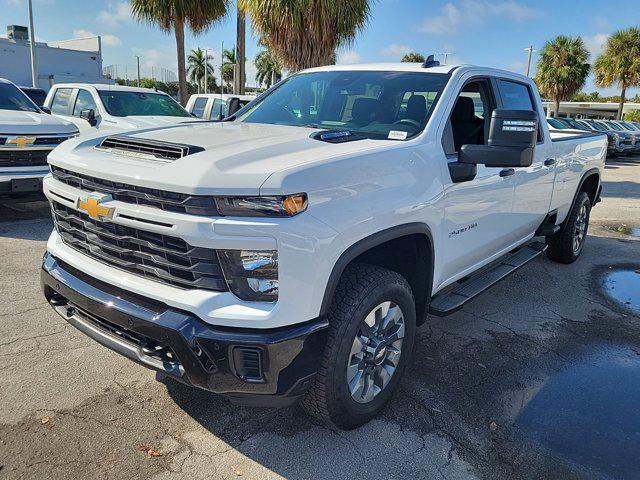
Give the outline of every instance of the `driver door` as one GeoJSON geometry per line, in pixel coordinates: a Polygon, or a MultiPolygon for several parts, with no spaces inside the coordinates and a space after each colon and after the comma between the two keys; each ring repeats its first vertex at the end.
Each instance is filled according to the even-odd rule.
{"type": "MultiPolygon", "coordinates": [[[[512,211],[514,193],[513,170],[477,165],[477,175],[472,180],[455,183],[451,180],[444,187],[444,213],[442,237],[441,275],[436,287],[448,284],[470,273],[508,249],[514,241],[509,219],[512,211]]],[[[449,107],[449,116],[442,133],[443,155],[447,164],[458,161],[458,152],[461,146],[467,144],[486,144],[492,111],[497,107],[495,84],[490,78],[473,77],[464,81],[456,99],[449,107]]]]}

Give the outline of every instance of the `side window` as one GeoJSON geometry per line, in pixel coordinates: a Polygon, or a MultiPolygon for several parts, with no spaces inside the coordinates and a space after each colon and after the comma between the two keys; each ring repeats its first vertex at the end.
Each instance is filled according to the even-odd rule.
{"type": "Polygon", "coordinates": [[[54,96],[52,100],[51,109],[52,113],[63,115],[68,115],[69,100],[70,100],[72,89],[61,88],[55,90],[54,96]]]}
{"type": "MultiPolygon", "coordinates": [[[[498,81],[500,92],[502,98],[503,108],[507,109],[522,110],[532,110],[537,111],[533,101],[533,97],[529,87],[523,84],[511,81],[500,79],[498,81]]],[[[542,128],[539,124],[538,131],[538,142],[543,140],[542,128]]],[[[544,120],[544,116],[539,115],[539,123],[544,120]]],[[[570,124],[569,128],[573,128],[570,124]]]]}
{"type": "Polygon", "coordinates": [[[97,107],[92,96],[90,92],[86,90],[80,89],[78,92],[73,110],[73,116],[79,117],[82,110],[93,109],[96,115],[98,115],[97,107]]]}
{"type": "Polygon", "coordinates": [[[215,98],[211,108],[210,116],[210,120],[219,120],[223,118],[226,114],[226,102],[219,98],[215,98]]]}
{"type": "Polygon", "coordinates": [[[507,109],[524,110],[535,110],[529,89],[526,85],[504,80],[499,80],[499,86],[503,102],[503,107],[507,109]]]}
{"type": "Polygon", "coordinates": [[[446,154],[456,154],[463,145],[471,144],[480,145],[486,144],[488,134],[491,115],[495,105],[488,80],[474,80],[466,84],[459,94],[445,129],[443,140],[443,146],[446,154]]]}
{"type": "Polygon", "coordinates": [[[205,109],[208,99],[205,97],[198,97],[195,101],[193,107],[192,112],[190,112],[199,118],[203,118],[204,116],[205,109]]]}

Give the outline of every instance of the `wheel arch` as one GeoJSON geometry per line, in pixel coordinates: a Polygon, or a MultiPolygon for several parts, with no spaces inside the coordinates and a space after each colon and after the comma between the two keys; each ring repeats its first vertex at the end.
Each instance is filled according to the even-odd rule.
{"type": "Polygon", "coordinates": [[[395,271],[404,276],[412,288],[416,304],[416,318],[418,324],[423,324],[432,290],[435,258],[433,236],[430,228],[426,224],[416,222],[392,227],[375,233],[358,241],[347,248],[340,256],[333,267],[326,286],[321,306],[320,314],[325,315],[328,311],[337,286],[345,270],[351,263],[360,262],[380,266],[395,271]],[[394,247],[410,247],[410,250],[397,251],[394,247]],[[385,253],[392,253],[392,255],[382,255],[385,253]]]}

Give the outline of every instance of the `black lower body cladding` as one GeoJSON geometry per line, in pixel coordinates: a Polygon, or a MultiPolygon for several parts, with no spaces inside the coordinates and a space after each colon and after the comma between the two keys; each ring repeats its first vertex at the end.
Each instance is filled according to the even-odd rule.
{"type": "Polygon", "coordinates": [[[162,303],[117,288],[88,276],[47,253],[44,258],[41,274],[41,283],[45,296],[54,309],[73,326],[103,345],[147,367],[164,373],[183,383],[221,394],[238,403],[259,406],[286,406],[295,403],[307,388],[316,372],[326,341],[327,321],[319,319],[287,327],[265,330],[216,327],[207,324],[193,314],[172,308],[162,303]]]}

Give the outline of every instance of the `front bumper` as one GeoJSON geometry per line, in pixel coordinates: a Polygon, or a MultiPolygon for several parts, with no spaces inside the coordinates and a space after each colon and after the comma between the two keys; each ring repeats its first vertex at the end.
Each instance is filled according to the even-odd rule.
{"type": "Polygon", "coordinates": [[[171,308],[164,304],[126,291],[94,279],[46,253],[41,274],[41,283],[45,296],[54,309],[73,326],[103,345],[146,367],[159,371],[183,383],[221,394],[238,403],[260,406],[284,406],[293,404],[306,389],[315,373],[326,342],[327,322],[323,318],[291,326],[265,330],[212,327],[190,313],[171,308]]]}

